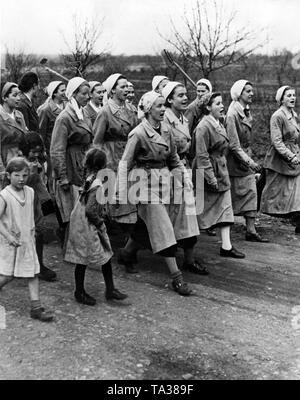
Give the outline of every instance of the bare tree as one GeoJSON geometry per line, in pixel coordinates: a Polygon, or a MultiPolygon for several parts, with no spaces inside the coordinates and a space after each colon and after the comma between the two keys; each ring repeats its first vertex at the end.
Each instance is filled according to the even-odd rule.
{"type": "Polygon", "coordinates": [[[286,49],[282,49],[274,51],[271,57],[272,63],[278,86],[282,86],[283,84],[287,84],[291,82],[296,85],[297,80],[298,72],[292,68],[291,61],[293,57],[292,53],[286,49]]]}
{"type": "Polygon", "coordinates": [[[96,16],[90,22],[87,18],[84,22],[81,22],[77,15],[73,15],[73,32],[74,34],[72,43],[67,41],[63,33],[62,34],[64,41],[70,52],[69,54],[63,54],[63,59],[66,67],[74,68],[78,77],[84,75],[88,67],[103,59],[105,57],[108,50],[108,45],[100,51],[96,49],[99,45],[99,40],[103,32],[104,22],[104,18],[100,19],[96,16]]]}
{"type": "Polygon", "coordinates": [[[11,51],[6,45],[5,62],[5,67],[8,72],[7,76],[7,80],[15,82],[18,82],[24,72],[32,67],[36,63],[36,59],[33,55],[24,53],[24,50],[19,50],[15,52],[11,51]]]}
{"type": "Polygon", "coordinates": [[[235,22],[238,14],[234,11],[228,13],[225,9],[223,2],[217,4],[216,0],[211,1],[203,0],[204,1],[196,0],[189,15],[186,8],[182,18],[184,27],[183,31],[177,27],[172,18],[170,21],[172,32],[168,38],[159,32],[160,36],[167,41],[180,56],[185,60],[199,73],[204,77],[208,78],[211,73],[233,64],[239,63],[256,50],[266,43],[256,43],[256,39],[258,32],[250,31],[245,28],[237,29],[235,22]]]}

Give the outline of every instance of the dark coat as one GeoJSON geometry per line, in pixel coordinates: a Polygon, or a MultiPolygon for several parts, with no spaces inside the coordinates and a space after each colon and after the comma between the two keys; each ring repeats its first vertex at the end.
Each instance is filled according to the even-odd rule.
{"type": "Polygon", "coordinates": [[[54,127],[55,121],[58,116],[62,111],[53,100],[48,101],[38,108],[37,112],[39,117],[39,131],[43,139],[46,151],[49,155],[51,140],[52,132],[54,127]]]}
{"type": "Polygon", "coordinates": [[[20,101],[18,106],[17,109],[23,114],[26,125],[28,129],[28,130],[38,132],[39,128],[39,118],[36,110],[32,102],[28,99],[24,93],[20,93],[20,101]]]}

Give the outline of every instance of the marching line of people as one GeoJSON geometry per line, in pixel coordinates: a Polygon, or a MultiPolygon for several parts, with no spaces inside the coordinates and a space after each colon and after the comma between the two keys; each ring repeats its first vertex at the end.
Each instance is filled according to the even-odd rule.
{"type": "MultiPolygon", "coordinates": [[[[122,300],[128,297],[114,286],[111,260],[113,253],[105,221],[116,221],[122,229],[126,240],[124,248],[119,250],[118,259],[128,273],[137,273],[138,251],[146,248],[163,257],[170,273],[172,287],[179,295],[188,296],[193,292],[183,277],[183,270],[206,276],[210,271],[195,258],[194,249],[201,229],[214,236],[219,228],[221,239],[220,256],[241,259],[246,256],[231,244],[230,230],[235,215],[244,216],[246,223],[246,240],[261,243],[269,242],[256,231],[255,222],[258,206],[256,175],[262,167],[253,160],[251,147],[253,139],[251,105],[254,94],[252,82],[240,79],[232,85],[230,92],[232,101],[226,114],[221,94],[214,91],[210,80],[200,79],[197,83],[197,98],[188,105],[187,89],[182,82],[171,82],[167,76],[154,76],[152,82],[152,90],[142,95],[137,108],[134,104],[134,86],[124,75],[117,73],[110,75],[103,83],[76,77],[67,82],[57,81],[50,82],[47,88],[48,99],[36,111],[33,103],[34,93],[39,87],[38,76],[33,72],[26,72],[19,83],[7,82],[2,86],[0,114],[0,247],[2,256],[0,263],[0,289],[15,277],[27,278],[31,302],[31,317],[44,321],[53,321],[53,313],[42,307],[39,295],[38,277],[48,281],[56,281],[56,273],[45,266],[43,260],[43,217],[51,213],[56,213],[65,261],[74,265],[75,297],[77,302],[91,306],[96,305],[96,300],[86,292],[84,283],[86,268],[91,265],[101,268],[106,287],[105,296],[107,300],[122,300]],[[107,169],[113,171],[118,179],[113,202],[101,202],[105,197],[101,172],[107,169]],[[195,203],[196,175],[200,169],[204,174],[203,208],[201,212],[188,212],[188,207],[195,203]],[[144,171],[146,177],[141,184],[138,201],[131,201],[128,196],[129,179],[140,169],[144,171]],[[163,178],[170,184],[167,190],[170,195],[166,201],[159,181],[163,178]],[[184,252],[184,264],[179,267],[175,256],[179,246],[184,252]],[[178,181],[183,201],[179,204],[175,200],[175,185],[178,192],[178,181]]],[[[279,109],[272,115],[270,124],[271,144],[264,161],[266,183],[261,196],[261,212],[274,216],[292,218],[296,226],[295,232],[300,233],[300,168],[299,143],[300,127],[294,110],[296,99],[295,90],[287,85],[277,90],[276,99],[279,109]]]]}

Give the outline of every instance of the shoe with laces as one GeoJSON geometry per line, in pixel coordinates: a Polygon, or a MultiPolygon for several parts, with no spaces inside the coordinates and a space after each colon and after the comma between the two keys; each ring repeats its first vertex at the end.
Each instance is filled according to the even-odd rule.
{"type": "Polygon", "coordinates": [[[76,292],[75,290],[74,295],[74,296],[77,302],[85,305],[94,306],[96,303],[96,299],[91,296],[84,291],[85,292],[76,292]]]}
{"type": "Polygon", "coordinates": [[[105,296],[107,300],[123,300],[127,298],[129,296],[125,294],[120,292],[119,290],[114,288],[113,290],[105,292],[105,296]]]}
{"type": "Polygon", "coordinates": [[[172,282],[172,286],[175,292],[176,292],[180,295],[184,296],[188,296],[191,295],[192,291],[192,289],[190,289],[187,283],[182,281],[174,280],[172,282]]]}
{"type": "Polygon", "coordinates": [[[40,307],[36,309],[31,309],[31,310],[30,314],[31,318],[39,320],[43,322],[50,322],[54,319],[54,315],[51,311],[47,311],[42,307],[40,307]]]}
{"type": "Polygon", "coordinates": [[[184,263],[182,266],[182,270],[186,270],[193,273],[200,275],[208,275],[209,273],[209,271],[202,265],[197,261],[194,261],[194,262],[190,264],[184,263]]]}

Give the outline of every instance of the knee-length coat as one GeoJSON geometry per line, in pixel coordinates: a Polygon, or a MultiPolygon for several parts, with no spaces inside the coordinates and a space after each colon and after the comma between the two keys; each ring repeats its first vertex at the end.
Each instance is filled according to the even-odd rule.
{"type": "MultiPolygon", "coordinates": [[[[172,178],[171,170],[178,170],[184,174],[186,171],[178,155],[174,138],[172,132],[166,124],[161,124],[160,134],[154,130],[147,120],[143,119],[141,123],[131,132],[120,165],[118,178],[119,182],[119,194],[122,198],[127,189],[127,174],[131,169],[131,174],[135,174],[138,168],[145,171],[142,176],[137,206],[139,216],[146,224],[153,252],[156,253],[175,244],[179,240],[198,235],[199,231],[195,212],[188,212],[188,206],[183,195],[181,204],[174,204],[174,194],[166,182],[171,186],[172,178]],[[162,189],[158,184],[160,175],[164,177],[165,181],[162,194],[162,189]],[[167,193],[171,194],[169,198],[162,195],[167,193]]],[[[192,190],[187,194],[189,198],[193,197],[192,190]]]]}
{"type": "Polygon", "coordinates": [[[250,166],[252,162],[252,151],[251,147],[252,141],[252,117],[250,113],[246,114],[240,102],[237,101],[229,107],[226,117],[225,125],[229,140],[229,150],[227,158],[227,164],[229,173],[231,180],[231,186],[232,202],[235,215],[244,215],[255,216],[257,208],[257,193],[255,175],[250,166]]]}
{"type": "Polygon", "coordinates": [[[17,108],[23,115],[25,122],[26,126],[28,130],[38,132],[39,126],[39,118],[36,110],[34,105],[25,94],[21,92],[20,95],[20,100],[19,104],[17,108]]]}
{"type": "Polygon", "coordinates": [[[111,99],[109,99],[108,103],[102,107],[97,116],[93,127],[94,137],[93,144],[99,147],[106,153],[107,159],[107,167],[117,171],[119,162],[121,160],[126,144],[129,133],[137,126],[138,122],[136,114],[126,106],[120,107],[111,99]]]}
{"type": "Polygon", "coordinates": [[[61,108],[51,99],[46,102],[38,108],[37,112],[39,117],[39,132],[42,136],[47,154],[49,154],[50,150],[51,139],[54,126],[56,119],[61,112],[62,112],[65,107],[66,103],[63,103],[63,108],[61,108]]]}
{"type": "Polygon", "coordinates": [[[224,126],[216,121],[212,116],[205,116],[198,125],[195,132],[196,138],[196,153],[193,165],[193,169],[204,169],[204,205],[203,212],[198,216],[198,220],[200,228],[205,229],[222,224],[228,224],[234,222],[230,191],[231,186],[226,157],[228,152],[229,140],[224,126]],[[217,184],[217,189],[212,188],[212,184],[217,184]]]}
{"type": "Polygon", "coordinates": [[[300,134],[300,128],[298,118],[296,112],[288,113],[284,107],[280,107],[272,116],[270,121],[271,143],[264,160],[264,166],[266,169],[266,184],[262,194],[261,205],[261,211],[267,214],[281,216],[288,215],[292,213],[300,211],[300,165],[295,166],[291,164],[291,159],[298,158],[300,161],[300,150],[299,146],[300,134]]]}
{"type": "Polygon", "coordinates": [[[92,127],[89,120],[85,116],[83,120],[79,119],[71,105],[68,103],[65,109],[60,113],[55,122],[51,140],[50,151],[51,162],[53,167],[56,190],[56,200],[64,222],[68,222],[74,203],[77,192],[76,187],[80,187],[84,182],[84,167],[83,163],[86,152],[92,144],[92,127]],[[70,184],[70,191],[64,191],[60,186],[64,184],[70,184]]]}

